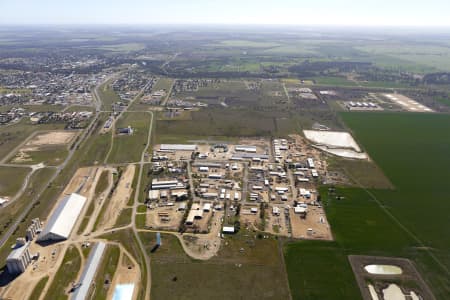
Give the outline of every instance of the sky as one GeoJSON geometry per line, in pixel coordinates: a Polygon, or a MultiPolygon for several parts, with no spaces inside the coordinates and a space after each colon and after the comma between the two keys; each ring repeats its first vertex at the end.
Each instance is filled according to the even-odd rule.
{"type": "Polygon", "coordinates": [[[450,0],[312,0],[161,0],[157,1],[151,0],[0,0],[0,24],[24,25],[35,24],[105,24],[131,25],[138,24],[230,24],[243,25],[248,24],[291,25],[394,26],[450,26],[450,0]]]}

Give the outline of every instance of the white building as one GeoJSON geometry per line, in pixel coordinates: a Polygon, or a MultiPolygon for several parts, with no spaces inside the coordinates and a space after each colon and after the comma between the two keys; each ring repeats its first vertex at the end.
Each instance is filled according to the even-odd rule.
{"type": "Polygon", "coordinates": [[[9,273],[14,275],[22,273],[26,270],[27,266],[31,263],[32,259],[29,250],[29,246],[30,242],[23,243],[21,242],[17,242],[16,246],[8,256],[6,262],[7,268],[9,273]]]}
{"type": "Polygon", "coordinates": [[[194,151],[197,149],[197,145],[193,144],[162,144],[160,147],[160,151],[194,151]]]}
{"type": "Polygon", "coordinates": [[[209,179],[222,179],[223,176],[221,174],[215,173],[210,173],[208,176],[209,179]]]}
{"type": "Polygon", "coordinates": [[[235,151],[240,152],[255,153],[257,152],[257,148],[256,146],[246,145],[236,145],[235,147],[235,151]]]}
{"type": "Polygon", "coordinates": [[[159,199],[160,191],[158,190],[149,190],[148,195],[149,200],[154,201],[159,199]]]}
{"type": "Polygon", "coordinates": [[[310,169],[314,169],[315,167],[315,166],[314,162],[312,158],[307,158],[307,162],[308,166],[310,169]]]}
{"type": "Polygon", "coordinates": [[[203,211],[205,212],[209,212],[211,209],[211,204],[209,203],[205,203],[203,207],[203,211]]]}
{"type": "Polygon", "coordinates": [[[153,179],[152,181],[152,185],[151,186],[152,190],[165,189],[172,189],[182,187],[184,186],[176,180],[174,180],[158,181],[157,179],[153,179]]]}
{"type": "Polygon", "coordinates": [[[73,228],[86,202],[86,197],[80,195],[75,193],[70,194],[72,195],[67,196],[60,202],[51,216],[48,220],[46,226],[38,237],[38,241],[42,241],[53,240],[55,241],[68,239],[73,228]]]}
{"type": "Polygon", "coordinates": [[[85,265],[83,272],[79,281],[80,287],[76,289],[71,298],[73,300],[82,300],[89,299],[89,293],[91,289],[94,278],[102,260],[103,255],[105,251],[106,244],[102,242],[98,242],[92,250],[85,265]]]}
{"type": "Polygon", "coordinates": [[[231,234],[235,232],[235,230],[234,226],[223,226],[222,232],[224,233],[231,234]]]}

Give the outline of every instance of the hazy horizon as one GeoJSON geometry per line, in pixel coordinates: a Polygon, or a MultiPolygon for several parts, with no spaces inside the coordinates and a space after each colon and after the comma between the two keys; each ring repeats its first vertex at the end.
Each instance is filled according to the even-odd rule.
{"type": "Polygon", "coordinates": [[[399,0],[394,2],[386,0],[369,0],[356,2],[349,0],[336,1],[326,0],[314,3],[304,1],[286,0],[275,1],[265,0],[258,1],[254,0],[240,1],[234,0],[222,1],[208,0],[184,1],[179,0],[157,1],[133,0],[122,2],[101,0],[95,1],[82,0],[68,3],[54,0],[45,0],[39,1],[26,0],[22,1],[11,1],[0,3],[0,9],[3,13],[0,24],[7,25],[120,25],[124,26],[147,25],[216,25],[227,26],[231,25],[244,26],[332,26],[353,27],[357,26],[370,27],[450,27],[450,21],[446,12],[450,10],[450,3],[444,0],[416,1],[399,0]]]}

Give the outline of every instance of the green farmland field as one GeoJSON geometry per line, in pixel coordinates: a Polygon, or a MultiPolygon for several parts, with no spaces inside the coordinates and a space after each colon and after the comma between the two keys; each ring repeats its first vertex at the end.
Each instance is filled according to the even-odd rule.
{"type": "Polygon", "coordinates": [[[339,253],[346,256],[352,254],[405,257],[411,259],[438,299],[445,299],[450,293],[450,283],[448,270],[450,266],[450,219],[447,214],[450,209],[448,177],[450,166],[450,140],[445,138],[450,130],[450,116],[433,114],[365,113],[343,113],[342,117],[360,143],[381,168],[396,188],[388,190],[371,190],[343,188],[336,193],[343,196],[343,200],[336,200],[334,195],[329,195],[326,187],[321,190],[327,215],[336,243],[319,242],[315,243],[298,242],[286,245],[285,254],[290,284],[294,299],[361,299],[355,296],[355,288],[348,284],[336,291],[336,296],[330,298],[328,287],[338,289],[340,286],[330,286],[331,282],[336,282],[336,273],[344,278],[351,274],[350,264],[339,253]],[[307,253],[325,253],[325,258],[307,253]],[[316,273],[324,273],[320,278],[314,277],[316,273]],[[336,272],[329,272],[331,266],[336,268],[336,272]]]}

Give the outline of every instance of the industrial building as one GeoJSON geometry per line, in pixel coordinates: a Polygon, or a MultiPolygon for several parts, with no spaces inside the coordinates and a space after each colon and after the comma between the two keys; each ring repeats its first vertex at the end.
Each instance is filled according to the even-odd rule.
{"type": "Polygon", "coordinates": [[[90,254],[86,263],[78,285],[80,286],[76,289],[71,298],[73,300],[83,300],[88,299],[90,289],[95,275],[102,259],[106,247],[106,243],[100,242],[95,245],[90,254]]]}
{"type": "Polygon", "coordinates": [[[187,224],[185,225],[193,225],[195,219],[202,219],[203,215],[203,211],[204,210],[200,209],[200,205],[196,203],[194,203],[191,208],[191,210],[190,210],[185,223],[187,224]]]}
{"type": "Polygon", "coordinates": [[[197,145],[193,144],[161,144],[160,147],[160,151],[196,151],[197,149],[197,145]]]}
{"type": "Polygon", "coordinates": [[[26,233],[26,237],[28,241],[29,241],[33,240],[35,236],[39,234],[42,230],[41,223],[39,219],[40,218],[36,218],[32,220],[32,224],[27,228],[26,233]]]}
{"type": "Polygon", "coordinates": [[[75,193],[72,193],[61,200],[57,207],[51,216],[48,220],[46,225],[44,229],[40,234],[37,241],[56,241],[68,239],[73,228],[87,200],[86,197],[80,195],[75,193]]]}
{"type": "Polygon", "coordinates": [[[167,189],[184,188],[185,186],[177,180],[173,180],[159,181],[157,179],[153,179],[152,182],[151,188],[152,190],[167,189]]]}
{"type": "Polygon", "coordinates": [[[32,258],[29,251],[29,246],[30,242],[26,242],[24,238],[18,238],[15,246],[11,253],[7,256],[6,265],[9,273],[15,275],[23,273],[31,262],[32,258]]]}
{"type": "Polygon", "coordinates": [[[242,152],[252,153],[256,153],[257,152],[257,148],[256,146],[246,145],[236,145],[235,147],[235,151],[242,152]]]}
{"type": "Polygon", "coordinates": [[[234,226],[223,226],[222,232],[227,234],[231,234],[235,233],[235,229],[234,226]]]}

